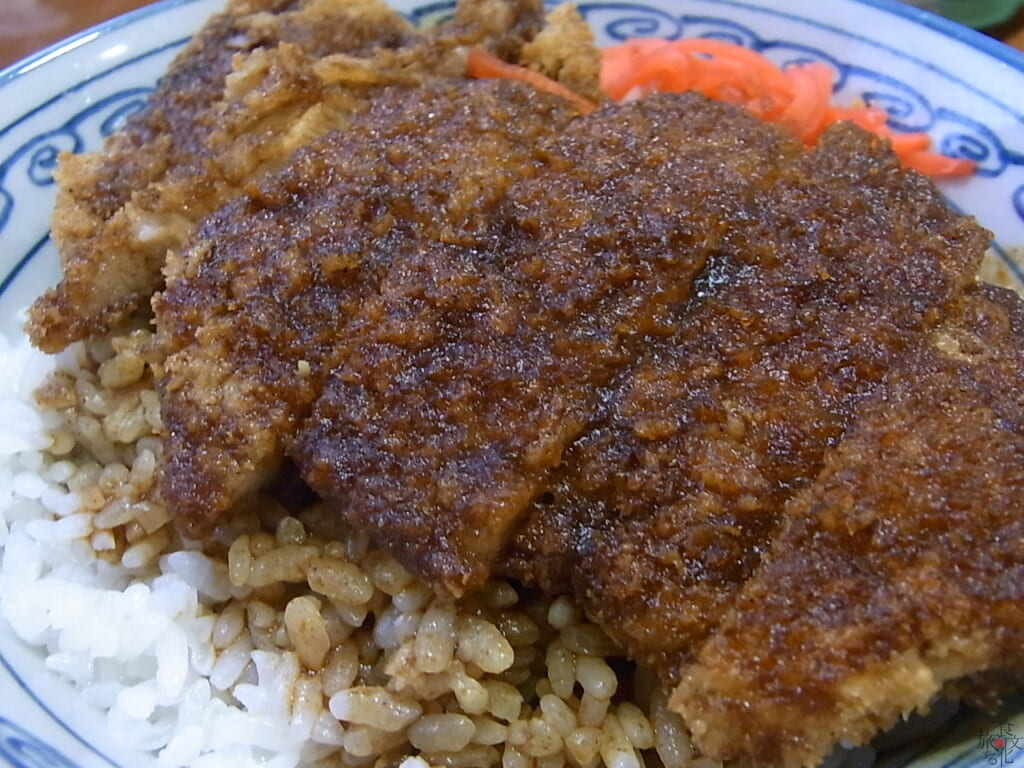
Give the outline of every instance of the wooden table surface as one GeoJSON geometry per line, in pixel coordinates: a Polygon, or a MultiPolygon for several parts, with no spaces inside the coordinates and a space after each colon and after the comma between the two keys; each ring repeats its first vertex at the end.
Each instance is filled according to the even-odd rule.
{"type": "Polygon", "coordinates": [[[77,32],[133,9],[149,4],[153,0],[0,0],[4,8],[0,12],[0,67],[6,66],[31,53],[77,32]]]}
{"type": "MultiPolygon", "coordinates": [[[[147,4],[149,0],[0,0],[4,8],[0,12],[0,68],[5,66],[47,45],[104,20],[147,4]]],[[[1024,51],[1024,8],[1013,19],[990,33],[1024,51]]]]}

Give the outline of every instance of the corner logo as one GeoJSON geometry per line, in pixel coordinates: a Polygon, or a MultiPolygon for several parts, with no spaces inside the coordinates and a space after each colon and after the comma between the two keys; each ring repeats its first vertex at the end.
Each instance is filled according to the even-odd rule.
{"type": "Polygon", "coordinates": [[[1014,726],[1008,720],[1004,720],[996,726],[987,731],[979,732],[978,749],[983,751],[983,756],[990,766],[1001,766],[1013,764],[1024,747],[1024,737],[1015,736],[1013,732],[1014,726]]]}

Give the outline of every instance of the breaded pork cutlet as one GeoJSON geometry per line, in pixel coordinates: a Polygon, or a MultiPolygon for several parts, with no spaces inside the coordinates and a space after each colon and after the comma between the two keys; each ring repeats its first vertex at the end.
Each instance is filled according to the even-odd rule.
{"type": "Polygon", "coordinates": [[[506,552],[506,571],[543,586],[571,583],[587,611],[632,657],[656,669],[670,682],[725,612],[743,583],[753,574],[781,524],[783,506],[791,495],[818,475],[824,453],[841,438],[859,406],[903,352],[922,342],[942,311],[972,280],[988,238],[971,220],[949,211],[929,181],[903,171],[885,146],[850,125],[830,128],[817,148],[789,165],[777,178],[757,185],[752,216],[731,227],[729,238],[713,253],[688,302],[681,308],[675,335],[651,342],[638,366],[607,395],[605,413],[565,454],[553,486],[536,500],[529,523],[506,552]]]}
{"type": "Polygon", "coordinates": [[[59,285],[38,299],[31,309],[28,330],[35,343],[45,350],[56,351],[72,342],[104,331],[147,302],[160,283],[166,249],[180,246],[200,217],[223,203],[231,193],[220,184],[207,141],[222,128],[223,100],[228,76],[246,55],[288,42],[310,57],[341,51],[367,51],[378,45],[403,45],[413,32],[404,20],[374,0],[347,3],[317,0],[232,0],[225,11],[212,17],[176,59],[140,111],[108,139],[101,151],[61,157],[56,177],[60,189],[53,219],[53,236],[60,251],[64,275],[59,285]],[[174,178],[193,181],[174,185],[173,200],[166,200],[162,187],[174,178]],[[344,23],[351,14],[357,18],[368,15],[366,24],[344,23]]]}
{"type": "MultiPolygon", "coordinates": [[[[295,460],[313,489],[345,511],[354,525],[375,535],[408,567],[457,594],[485,583],[510,530],[598,409],[602,389],[631,364],[650,338],[671,332],[670,314],[686,297],[709,252],[754,209],[753,194],[802,148],[741,111],[692,95],[654,97],[628,105],[608,107],[577,119],[542,140],[535,150],[544,160],[501,171],[516,177],[476,238],[423,238],[416,252],[397,261],[345,334],[343,364],[329,379],[310,419],[299,431],[295,460]]],[[[488,171],[478,173],[479,184],[489,188],[488,171]]]]}
{"type": "MultiPolygon", "coordinates": [[[[286,444],[351,349],[352,320],[370,311],[388,273],[402,263],[410,281],[416,280],[416,262],[432,249],[452,248],[481,260],[497,235],[492,213],[512,181],[545,163],[544,139],[564,129],[575,113],[564,100],[512,82],[462,81],[418,89],[412,99],[404,88],[382,89],[367,112],[357,115],[345,131],[333,133],[299,151],[285,170],[253,185],[250,192],[206,219],[183,258],[171,260],[168,287],[155,305],[160,344],[168,356],[159,386],[166,437],[161,493],[185,530],[193,534],[205,533],[238,498],[273,475],[286,444]]],[[[422,281],[417,290],[445,295],[450,288],[422,281]]],[[[380,317],[382,325],[398,318],[380,317]]]]}
{"type": "Polygon", "coordinates": [[[238,195],[262,173],[279,169],[296,148],[342,125],[385,84],[419,85],[429,80],[462,77],[466,46],[479,43],[513,55],[541,28],[540,0],[498,0],[462,2],[453,21],[427,32],[416,30],[381,0],[233,0],[224,12],[213,17],[175,61],[144,107],[97,152],[62,156],[57,174],[60,189],[52,230],[61,255],[64,274],[61,283],[34,303],[27,328],[35,344],[50,352],[105,331],[145,304],[162,285],[166,251],[180,249],[200,219],[238,195]]]}
{"type": "Polygon", "coordinates": [[[684,715],[703,753],[736,764],[812,768],[840,741],[861,744],[911,711],[925,708],[948,681],[985,670],[1024,670],[1024,390],[1024,307],[1018,297],[1000,289],[983,288],[968,295],[960,308],[890,369],[884,384],[862,409],[841,444],[827,454],[821,474],[785,510],[786,525],[756,575],[745,586],[672,697],[672,706],[684,715]]]}
{"type": "Polygon", "coordinates": [[[408,565],[457,593],[486,579],[508,528],[594,409],[596,390],[632,358],[643,337],[664,332],[670,308],[684,298],[709,249],[747,209],[752,179],[774,174],[785,158],[803,150],[742,112],[693,97],[666,97],[577,117],[567,103],[519,84],[467,83],[418,90],[416,103],[399,90],[384,93],[344,131],[299,152],[290,167],[206,221],[156,308],[162,343],[170,353],[160,391],[167,438],[162,494],[188,531],[199,533],[271,472],[294,434],[299,436],[291,452],[307,480],[359,526],[377,533],[408,565]],[[653,216],[650,199],[664,201],[653,216]]]}

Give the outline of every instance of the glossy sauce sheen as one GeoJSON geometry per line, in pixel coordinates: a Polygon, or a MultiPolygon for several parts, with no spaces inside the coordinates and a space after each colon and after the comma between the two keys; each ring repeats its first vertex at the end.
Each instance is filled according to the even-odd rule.
{"type": "Polygon", "coordinates": [[[210,493],[240,465],[271,453],[257,444],[279,434],[308,481],[358,525],[380,534],[407,564],[456,593],[485,580],[512,524],[538,492],[567,445],[584,430],[596,407],[600,389],[634,359],[645,338],[669,333],[671,310],[684,300],[707,255],[744,210],[755,180],[770,174],[795,147],[741,112],[694,97],[664,97],[575,119],[564,103],[515,84],[469,83],[418,92],[414,103],[397,90],[341,133],[302,152],[286,172],[204,224],[182,280],[170,284],[160,314],[169,338],[199,342],[171,357],[162,395],[170,434],[164,493],[178,511],[209,509],[210,493]],[[221,364],[215,385],[192,383],[221,364]]]}
{"type": "Polygon", "coordinates": [[[767,183],[750,180],[756,189],[747,212],[711,255],[687,302],[678,308],[673,335],[647,344],[636,367],[610,390],[593,429],[569,449],[549,493],[540,499],[508,553],[507,570],[534,583],[571,583],[589,611],[629,653],[674,679],[681,662],[696,650],[758,565],[779,527],[783,503],[818,474],[825,452],[840,441],[862,399],[873,391],[897,357],[921,343],[944,309],[972,280],[987,235],[970,221],[949,211],[929,182],[904,172],[880,143],[848,126],[832,128],[815,151],[797,157],[767,183]]]}
{"type": "MultiPolygon", "coordinates": [[[[300,432],[298,462],[314,488],[346,509],[355,524],[379,533],[416,570],[458,592],[484,582],[508,532],[597,410],[601,389],[632,362],[649,339],[669,332],[672,310],[683,301],[708,254],[745,210],[750,193],[790,149],[785,141],[741,113],[691,97],[664,97],[599,111],[537,138],[532,158],[484,157],[453,197],[475,199],[510,173],[514,179],[481,218],[434,239],[428,223],[452,214],[450,192],[444,213],[415,205],[413,224],[422,235],[415,252],[394,262],[376,295],[365,302],[345,338],[351,350],[326,385],[309,425],[300,432]]],[[[405,194],[418,194],[419,176],[404,173],[405,194]]],[[[432,167],[449,165],[447,153],[437,151],[427,162],[432,167]]],[[[472,86],[459,98],[474,99],[472,86]]]]}
{"type": "MultiPolygon", "coordinates": [[[[60,284],[40,297],[31,307],[27,329],[35,345],[55,353],[72,342],[103,333],[146,304],[162,283],[161,270],[168,250],[179,250],[195,222],[237,194],[235,177],[256,171],[252,159],[244,169],[232,168],[231,149],[248,138],[232,133],[246,118],[249,105],[232,111],[222,100],[235,57],[273,48],[281,42],[292,47],[292,58],[314,58],[341,52],[364,56],[376,48],[399,46],[413,38],[413,29],[398,15],[368,0],[327,8],[327,4],[304,4],[296,0],[233,0],[225,11],[212,17],[177,58],[147,100],[146,107],[129,118],[125,126],[111,135],[101,151],[62,157],[56,176],[60,186],[53,222],[53,237],[59,247],[64,275],[60,284]]],[[[265,86],[276,95],[275,107],[284,112],[297,99],[319,100],[321,85],[310,73],[295,74],[283,68],[269,73],[265,86]]],[[[248,148],[254,156],[267,152],[257,144],[248,148]]]]}
{"type": "Polygon", "coordinates": [[[945,682],[984,670],[1004,670],[983,683],[986,693],[1013,685],[1024,662],[1024,518],[1020,513],[1020,492],[1024,484],[1024,400],[1020,392],[1024,369],[1024,308],[1016,294],[988,286],[966,294],[937,328],[892,366],[879,390],[864,403],[841,445],[827,456],[819,476],[786,506],[783,526],[761,571],[739,591],[721,626],[685,674],[673,701],[709,750],[721,758],[738,758],[744,763],[815,765],[839,738],[861,743],[877,730],[893,726],[906,711],[925,706],[945,682]]]}
{"type": "Polygon", "coordinates": [[[329,380],[340,375],[357,329],[393,270],[408,269],[432,247],[454,249],[468,255],[485,248],[492,221],[491,212],[516,173],[541,161],[539,138],[562,128],[574,115],[557,97],[539,98],[525,86],[481,82],[472,86],[444,85],[425,90],[396,89],[380,93],[372,108],[346,129],[300,151],[286,170],[258,184],[205,222],[158,306],[162,342],[170,352],[161,394],[169,435],[163,492],[191,530],[205,532],[238,496],[237,482],[263,482],[261,467],[271,472],[329,380]]]}

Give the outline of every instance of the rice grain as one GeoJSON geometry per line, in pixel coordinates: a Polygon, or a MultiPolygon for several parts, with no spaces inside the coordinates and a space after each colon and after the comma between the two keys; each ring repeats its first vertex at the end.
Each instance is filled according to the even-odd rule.
{"type": "Polygon", "coordinates": [[[420,623],[415,639],[414,651],[417,667],[422,671],[428,673],[439,673],[447,669],[451,662],[455,649],[456,642],[455,629],[455,608],[449,601],[435,601],[426,611],[420,623]]]}
{"type": "Polygon", "coordinates": [[[230,546],[228,554],[228,567],[229,579],[234,586],[241,587],[248,582],[252,564],[252,554],[250,548],[249,536],[242,534],[230,546]]]}
{"type": "Polygon", "coordinates": [[[506,740],[508,730],[506,726],[486,716],[476,716],[472,718],[474,726],[473,743],[484,745],[495,745],[500,744],[506,740]]]}
{"type": "Polygon", "coordinates": [[[332,600],[352,606],[359,606],[368,602],[373,596],[374,586],[367,574],[355,564],[327,556],[319,556],[312,559],[305,568],[310,588],[332,600]]]}
{"type": "Polygon", "coordinates": [[[572,696],[576,680],[575,657],[559,640],[557,640],[548,647],[546,655],[546,664],[548,672],[548,677],[553,693],[560,698],[568,699],[572,696]]]}
{"type": "Polygon", "coordinates": [[[320,553],[315,546],[296,544],[287,544],[275,549],[270,547],[264,554],[258,555],[251,565],[246,584],[251,587],[258,588],[276,584],[305,581],[305,571],[320,553]]]}
{"type": "Polygon", "coordinates": [[[311,596],[300,596],[289,601],[284,610],[284,625],[289,639],[303,665],[308,669],[320,669],[331,647],[331,642],[327,631],[326,624],[320,610],[321,603],[311,596]]]}
{"type": "Polygon", "coordinates": [[[618,681],[614,672],[602,658],[591,656],[581,656],[576,658],[575,663],[576,678],[581,685],[585,693],[595,699],[609,699],[616,693],[618,681]]]}
{"type": "Polygon", "coordinates": [[[464,616],[459,618],[456,625],[457,643],[457,656],[464,662],[477,665],[483,671],[489,673],[503,672],[512,666],[514,659],[514,652],[510,643],[493,624],[474,616],[464,616]]]}
{"type": "Polygon", "coordinates": [[[562,738],[567,738],[577,725],[575,714],[570,706],[562,699],[552,694],[542,695],[539,703],[541,711],[545,719],[562,738]]]}
{"type": "Polygon", "coordinates": [[[609,714],[604,720],[602,726],[602,735],[600,751],[601,757],[607,768],[641,768],[640,760],[621,727],[617,717],[613,714],[609,714]]]}
{"type": "Polygon", "coordinates": [[[330,711],[340,720],[360,725],[365,725],[385,732],[397,732],[418,718],[422,712],[421,704],[411,699],[393,694],[383,688],[366,686],[355,686],[332,695],[329,702],[330,711]]]}
{"type": "Polygon", "coordinates": [[[574,763],[581,766],[591,766],[598,758],[602,741],[602,733],[600,729],[590,726],[582,726],[573,730],[565,740],[567,754],[574,763]]]}
{"type": "Polygon", "coordinates": [[[580,704],[578,710],[578,720],[582,725],[599,726],[604,720],[608,713],[610,700],[606,698],[596,698],[585,692],[580,698],[580,704]]]}
{"type": "Polygon", "coordinates": [[[654,747],[655,742],[653,729],[649,720],[637,705],[626,700],[615,707],[615,714],[622,729],[629,741],[635,748],[643,750],[654,747]]]}
{"type": "Polygon", "coordinates": [[[465,749],[473,740],[476,729],[474,722],[465,715],[453,713],[425,714],[409,727],[409,742],[416,748],[424,752],[458,752],[465,749]]]}
{"type": "MultiPolygon", "coordinates": [[[[534,717],[526,721],[520,721],[514,725],[525,724],[524,733],[525,737],[522,743],[517,745],[523,753],[531,757],[538,758],[555,755],[563,749],[563,742],[557,731],[544,719],[534,717]]],[[[509,727],[509,742],[516,743],[513,734],[516,729],[509,727]]]]}

